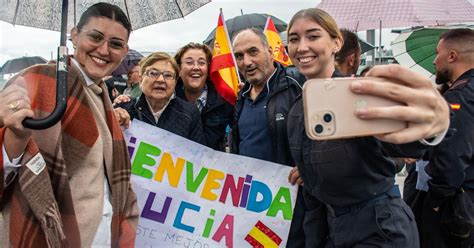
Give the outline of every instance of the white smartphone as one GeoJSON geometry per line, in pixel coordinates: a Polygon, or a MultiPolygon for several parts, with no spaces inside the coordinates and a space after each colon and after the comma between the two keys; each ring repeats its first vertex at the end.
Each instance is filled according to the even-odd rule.
{"type": "Polygon", "coordinates": [[[387,79],[374,77],[358,78],[339,78],[317,79],[308,80],[303,87],[303,100],[305,120],[305,127],[307,135],[310,139],[317,140],[322,140],[337,139],[372,135],[392,132],[400,130],[407,127],[407,123],[403,121],[392,120],[388,119],[376,119],[366,120],[358,118],[355,114],[355,110],[359,108],[376,107],[385,107],[399,105],[404,105],[392,100],[376,96],[356,94],[351,91],[350,86],[351,82],[358,80],[368,80],[380,82],[387,82],[387,79]]]}

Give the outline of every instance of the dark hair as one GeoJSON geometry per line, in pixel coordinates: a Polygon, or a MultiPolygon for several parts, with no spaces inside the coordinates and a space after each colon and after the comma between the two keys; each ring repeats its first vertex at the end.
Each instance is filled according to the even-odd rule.
{"type": "Polygon", "coordinates": [[[78,30],[81,30],[88,22],[91,17],[105,17],[120,23],[125,27],[127,31],[129,36],[132,30],[130,22],[126,14],[116,5],[111,4],[102,2],[100,2],[93,5],[86,9],[86,11],[82,14],[78,23],[76,26],[78,30]]]}
{"type": "Polygon", "coordinates": [[[474,30],[473,30],[469,28],[457,28],[455,29],[451,29],[445,32],[440,36],[439,40],[443,40],[444,43],[448,43],[449,45],[453,45],[457,47],[463,51],[458,51],[461,52],[465,52],[465,50],[474,52],[474,30]]]}
{"type": "Polygon", "coordinates": [[[302,18],[307,18],[313,21],[319,25],[328,32],[330,36],[334,39],[338,38],[341,39],[342,45],[343,45],[344,40],[338,27],[334,19],[328,13],[321,9],[315,8],[304,9],[299,11],[295,14],[293,16],[290,21],[288,25],[287,31],[287,35],[296,20],[302,18]]]}
{"type": "Polygon", "coordinates": [[[207,45],[193,42],[191,42],[186,45],[178,49],[178,50],[174,57],[178,65],[181,66],[181,60],[184,53],[191,49],[196,49],[203,50],[206,56],[206,61],[209,68],[212,58],[212,53],[210,49],[207,45]]]}
{"type": "Polygon", "coordinates": [[[368,66],[366,67],[360,72],[360,76],[365,76],[368,71],[369,71],[374,67],[372,66],[368,66]]]}
{"type": "Polygon", "coordinates": [[[360,46],[358,38],[356,34],[350,31],[345,29],[340,29],[344,41],[343,45],[340,50],[336,53],[336,57],[335,59],[338,64],[342,64],[350,54],[357,54],[359,51],[360,46]]]}
{"type": "Polygon", "coordinates": [[[266,36],[263,32],[263,31],[258,29],[254,27],[249,27],[251,28],[246,28],[239,31],[235,34],[234,35],[232,39],[232,43],[233,45],[236,36],[241,33],[246,31],[250,31],[255,34],[259,37],[261,41],[265,48],[270,47],[269,43],[266,36]]]}
{"type": "Polygon", "coordinates": [[[139,64],[140,68],[140,75],[144,75],[146,67],[150,66],[157,62],[158,61],[164,61],[169,62],[172,66],[177,76],[179,73],[179,68],[174,58],[172,57],[168,54],[164,52],[155,52],[142,59],[139,64]]]}

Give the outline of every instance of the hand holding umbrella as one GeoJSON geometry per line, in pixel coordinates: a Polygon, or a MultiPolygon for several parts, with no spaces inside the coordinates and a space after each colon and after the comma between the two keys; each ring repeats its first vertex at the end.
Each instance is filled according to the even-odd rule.
{"type": "MultiPolygon", "coordinates": [[[[0,13],[0,20],[8,22],[16,25],[21,25],[57,31],[61,31],[60,45],[58,49],[57,68],[57,91],[56,101],[57,105],[51,115],[41,120],[34,120],[28,119],[24,121],[25,127],[36,129],[45,129],[57,123],[61,118],[66,108],[67,89],[66,85],[67,73],[67,53],[66,40],[67,30],[71,30],[77,23],[76,16],[80,16],[87,9],[96,2],[94,1],[74,1],[75,6],[72,11],[68,9],[68,0],[62,0],[62,6],[56,1],[43,0],[32,3],[27,1],[4,1],[0,13]]],[[[192,1],[164,1],[163,4],[150,4],[141,2],[127,1],[123,1],[113,2],[125,10],[132,25],[132,30],[134,30],[164,21],[181,18],[211,1],[209,0],[194,0],[192,1]]]]}

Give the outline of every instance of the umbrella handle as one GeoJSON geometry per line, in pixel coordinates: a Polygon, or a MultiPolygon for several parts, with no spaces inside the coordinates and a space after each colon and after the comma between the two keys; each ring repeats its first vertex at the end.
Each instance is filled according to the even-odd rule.
{"type": "Polygon", "coordinates": [[[52,126],[58,122],[62,117],[66,109],[67,105],[67,82],[68,76],[67,53],[67,46],[59,46],[58,49],[57,72],[56,79],[57,79],[56,88],[56,104],[55,108],[51,114],[43,119],[38,119],[26,118],[22,123],[24,127],[35,130],[46,129],[52,126]]]}

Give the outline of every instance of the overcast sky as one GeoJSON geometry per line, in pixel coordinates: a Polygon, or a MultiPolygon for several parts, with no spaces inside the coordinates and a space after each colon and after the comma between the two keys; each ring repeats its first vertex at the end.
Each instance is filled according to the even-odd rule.
{"type": "MultiPolygon", "coordinates": [[[[269,1],[259,0],[246,1],[228,0],[214,0],[188,15],[183,19],[179,19],[157,24],[131,32],[129,43],[130,48],[140,51],[163,51],[168,52],[175,51],[182,46],[192,41],[201,43],[216,26],[219,13],[219,7],[223,9],[225,20],[241,14],[241,9],[244,14],[249,13],[265,13],[273,15],[287,22],[295,12],[304,8],[315,7],[319,1],[309,0],[273,0],[269,1]]],[[[9,59],[27,55],[29,56],[38,55],[50,60],[52,52],[55,59],[56,52],[59,41],[59,32],[50,31],[20,26],[14,26],[0,20],[0,66],[9,59]]],[[[72,46],[68,41],[69,51],[72,54],[72,46]]]]}
{"type": "MultiPolygon", "coordinates": [[[[202,42],[216,26],[219,13],[219,7],[223,9],[225,19],[229,19],[241,14],[241,9],[244,14],[251,13],[265,13],[273,15],[287,22],[295,12],[304,8],[314,7],[321,1],[313,0],[254,0],[250,1],[246,0],[241,1],[235,0],[214,0],[182,19],[174,20],[149,26],[132,32],[129,43],[130,48],[140,51],[147,51],[151,52],[158,51],[172,52],[191,41],[198,42],[202,42]]],[[[43,57],[48,60],[52,57],[56,59],[56,51],[59,44],[59,32],[50,31],[20,26],[14,26],[0,20],[0,66],[8,59],[29,55],[30,56],[38,55],[43,57]]],[[[383,34],[382,44],[386,45],[390,43],[397,35],[391,34],[389,30],[385,30],[383,34]]],[[[69,52],[73,53],[71,43],[68,42],[69,52]]],[[[359,33],[360,37],[365,38],[365,33],[359,33]]],[[[378,37],[375,42],[378,43],[378,37]]]]}

